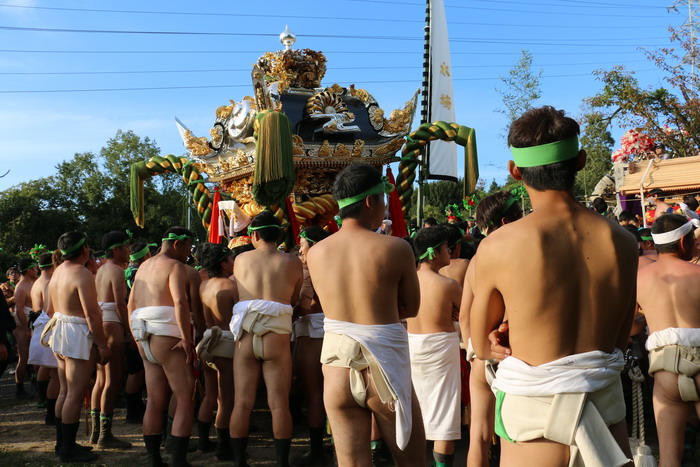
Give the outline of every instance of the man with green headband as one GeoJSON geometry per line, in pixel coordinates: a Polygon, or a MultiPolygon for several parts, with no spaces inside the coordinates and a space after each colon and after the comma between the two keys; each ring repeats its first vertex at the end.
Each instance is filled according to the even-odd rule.
{"type": "Polygon", "coordinates": [[[192,398],[194,383],[192,370],[196,359],[189,301],[187,293],[188,273],[185,264],[191,253],[194,235],[191,231],[183,227],[171,227],[164,234],[160,253],[143,263],[137,271],[128,305],[132,333],[138,345],[145,368],[148,403],[143,419],[143,432],[148,458],[149,466],[160,466],[162,462],[160,454],[161,436],[163,425],[162,415],[168,409],[169,393],[171,389],[176,406],[169,440],[172,466],[187,466],[186,454],[193,421],[194,408],[192,398]]]}
{"type": "Polygon", "coordinates": [[[108,448],[122,449],[131,447],[131,443],[114,437],[112,433],[112,420],[117,399],[124,382],[125,364],[125,339],[133,341],[128,323],[124,267],[128,261],[131,235],[122,231],[111,231],[103,236],[102,245],[105,255],[104,264],[98,270],[95,278],[99,303],[102,313],[104,332],[113,357],[107,365],[97,365],[96,378],[91,397],[91,409],[92,431],[89,441],[102,449],[108,448]]]}
{"type": "Polygon", "coordinates": [[[38,256],[38,266],[41,271],[41,275],[35,282],[31,291],[32,304],[35,312],[39,314],[34,323],[34,327],[29,348],[29,365],[38,365],[37,378],[37,389],[39,397],[39,404],[44,404],[46,408],[45,424],[55,426],[55,403],[60,389],[57,368],[58,364],[54,355],[50,349],[41,344],[41,336],[44,328],[51,318],[46,311],[47,306],[48,288],[54,269],[51,253],[46,252],[38,256]]]}
{"type": "Polygon", "coordinates": [[[333,434],[338,465],[371,465],[371,416],[375,416],[384,441],[398,466],[425,466],[425,438],[419,404],[412,389],[409,361],[408,336],[401,320],[417,315],[420,296],[414,254],[409,243],[402,239],[375,233],[384,218],[385,195],[395,188],[383,178],[377,169],[366,164],[353,164],[343,170],[334,181],[333,196],[338,202],[343,225],[341,229],[309,250],[307,260],[311,279],[325,314],[324,337],[321,359],[324,377],[324,401],[333,434]]]}
{"type": "Polygon", "coordinates": [[[658,258],[650,228],[643,228],[638,230],[638,233],[641,240],[641,254],[639,258],[639,269],[654,263],[658,258]]]}
{"type": "Polygon", "coordinates": [[[496,394],[495,429],[501,439],[501,462],[507,466],[566,465],[571,460],[572,464],[616,466],[628,465],[631,457],[626,431],[624,404],[620,376],[635,309],[635,283],[638,253],[635,238],[613,221],[597,214],[576,201],[573,190],[576,174],[586,164],[586,153],[578,144],[579,124],[559,110],[546,106],[527,111],[511,125],[508,138],[513,158],[508,165],[509,172],[517,180],[523,182],[532,202],[533,212],[522,219],[502,226],[483,240],[472,263],[475,269],[474,300],[470,310],[470,332],[477,358],[484,360],[492,357],[490,337],[502,344],[505,336],[497,331],[506,317],[508,321],[510,353],[499,365],[492,387],[496,394]]]}
{"type": "Polygon", "coordinates": [[[21,399],[31,398],[32,396],[26,393],[24,389],[24,381],[26,377],[29,347],[31,336],[31,332],[29,328],[29,315],[33,311],[31,297],[31,293],[32,287],[37,278],[37,264],[35,260],[30,257],[24,257],[19,260],[18,267],[20,274],[20,279],[15,288],[14,294],[15,302],[15,320],[17,325],[13,332],[17,343],[18,359],[14,377],[16,385],[16,398],[21,399]]]}
{"type": "Polygon", "coordinates": [[[459,313],[462,289],[456,281],[440,274],[440,270],[450,263],[449,231],[447,226],[438,226],[427,229],[420,229],[414,239],[414,246],[419,263],[418,276],[420,287],[420,308],[416,317],[407,319],[408,338],[411,363],[411,377],[416,395],[420,404],[426,439],[434,441],[433,449],[434,467],[452,467],[454,460],[455,440],[461,439],[461,392],[459,335],[452,321],[459,313]]]}
{"type": "Polygon", "coordinates": [[[278,251],[277,246],[283,227],[279,219],[270,211],[263,211],[252,220],[248,229],[255,250],[246,252],[235,258],[234,273],[240,300],[234,307],[229,327],[236,341],[236,350],[234,354],[234,376],[235,396],[230,428],[235,465],[244,467],[250,417],[255,402],[259,377],[261,371],[267,390],[268,404],[272,412],[274,441],[278,466],[288,466],[292,434],[292,421],[289,405],[292,365],[290,347],[290,337],[292,329],[292,307],[298,300],[303,276],[301,263],[296,256],[278,251]]]}
{"type": "Polygon", "coordinates": [[[49,343],[57,358],[61,388],[56,404],[57,451],[62,462],[77,462],[86,463],[95,461],[99,456],[84,449],[75,442],[78,429],[82,405],[96,362],[106,364],[112,356],[103,330],[101,313],[97,300],[97,293],[93,274],[84,266],[90,254],[86,234],[74,231],[65,233],[59,238],[57,246],[61,253],[63,261],[56,269],[49,284],[49,295],[47,313],[53,316],[45,330],[53,328],[49,343]]]}

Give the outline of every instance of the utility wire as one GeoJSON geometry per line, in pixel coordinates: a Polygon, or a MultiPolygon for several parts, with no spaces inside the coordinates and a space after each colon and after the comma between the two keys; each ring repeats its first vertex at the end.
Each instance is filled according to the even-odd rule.
{"type": "MultiPolygon", "coordinates": [[[[180,69],[176,70],[137,70],[127,71],[123,70],[85,71],[57,72],[0,72],[0,75],[97,75],[120,74],[158,74],[165,73],[169,74],[184,73],[213,73],[236,72],[251,72],[250,68],[242,69],[207,69],[185,70],[180,69]]],[[[420,65],[412,66],[378,66],[356,67],[334,67],[329,71],[342,70],[365,70],[388,69],[421,69],[420,65]]],[[[574,66],[604,65],[609,64],[619,64],[619,62],[599,62],[544,64],[533,64],[532,67],[542,67],[549,66],[553,67],[574,66]]],[[[451,67],[455,69],[468,68],[472,69],[487,68],[509,68],[514,66],[512,64],[494,65],[456,65],[451,67]]],[[[624,63],[643,62],[647,62],[648,60],[629,60],[624,63]]]]}
{"type": "MultiPolygon", "coordinates": [[[[599,8],[614,8],[612,9],[621,8],[642,8],[659,10],[661,9],[665,10],[668,8],[663,6],[641,5],[631,5],[615,4],[596,2],[569,0],[556,0],[559,2],[575,3],[578,5],[563,5],[560,3],[550,3],[524,2],[499,0],[498,4],[512,4],[526,6],[534,5],[539,6],[575,8],[590,8],[591,5],[595,5],[599,8]]],[[[493,4],[492,0],[471,0],[474,1],[484,3],[489,3],[493,4]]],[[[445,6],[449,8],[455,6],[447,5],[445,6]]]]}
{"type": "MultiPolygon", "coordinates": [[[[103,92],[126,91],[174,90],[179,89],[198,89],[221,88],[227,88],[250,87],[250,84],[230,84],[227,85],[178,86],[156,87],[118,88],[84,89],[33,90],[0,90],[0,94],[17,94],[40,93],[62,93],[85,92],[103,92]]],[[[413,80],[381,80],[359,81],[339,81],[338,84],[354,84],[356,85],[398,83],[419,83],[421,79],[413,80]]],[[[571,77],[590,76],[590,73],[581,73],[579,74],[542,75],[542,78],[556,78],[571,77]]],[[[495,81],[500,79],[500,77],[486,77],[482,78],[457,78],[452,81],[481,81],[490,80],[495,81]]],[[[636,72],[659,71],[656,69],[643,69],[641,70],[635,70],[636,72]]]]}

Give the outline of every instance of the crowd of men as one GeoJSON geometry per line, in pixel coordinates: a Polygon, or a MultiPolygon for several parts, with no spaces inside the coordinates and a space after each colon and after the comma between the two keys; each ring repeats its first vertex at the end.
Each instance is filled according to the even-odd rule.
{"type": "MultiPolygon", "coordinates": [[[[377,234],[385,215],[385,194],[394,189],[375,167],[354,163],[339,174],[333,188],[343,226],[333,235],[317,225],[302,229],[294,255],[278,248],[285,227],[271,211],[263,211],[251,221],[245,236],[235,237],[231,245],[196,244],[194,233],[180,226],[168,229],[158,245],[133,242],[128,231],[111,231],[102,238],[103,259],[97,261],[83,232],[67,232],[58,239],[56,250],[21,259],[2,287],[4,304],[14,309],[14,323],[0,312],[0,361],[7,365],[9,344],[5,334],[12,327],[18,358],[14,374],[19,398],[29,397],[23,388],[29,364],[35,366],[39,398],[46,407],[46,424],[56,424],[56,453],[62,462],[95,462],[99,456],[93,449],[131,449],[131,444],[112,435],[112,421],[120,392],[126,399],[127,421],[141,423],[149,466],[162,466],[162,442],[173,466],[186,465],[192,427],[197,425],[199,451],[215,450],[217,460],[245,467],[250,420],[261,374],[270,411],[277,465],[288,466],[292,434],[292,398],[305,400],[311,450],[293,461],[294,465],[332,465],[332,459],[323,451],[327,419],[338,466],[371,466],[381,443],[399,466],[426,466],[426,441],[432,441],[433,466],[454,465],[455,441],[462,437],[462,421],[469,422],[468,466],[488,466],[493,434],[500,436],[501,466],[631,466],[633,454],[627,435],[627,414],[621,374],[640,341],[650,352],[636,352],[653,376],[653,405],[658,432],[661,465],[680,465],[688,432],[697,431],[700,396],[697,389],[700,355],[700,270],[693,214],[679,215],[656,193],[657,215],[651,229],[639,229],[636,217],[624,212],[618,221],[578,203],[572,193],[576,173],[586,165],[586,153],[578,145],[579,124],[549,105],[526,112],[511,127],[508,138],[513,157],[507,170],[526,187],[534,210],[525,217],[514,195],[503,191],[484,198],[477,206],[475,224],[427,224],[408,239],[377,234]],[[91,433],[88,447],[76,443],[82,400],[91,392],[91,433]],[[198,379],[205,383],[198,410],[193,397],[198,379]],[[217,437],[216,445],[208,437],[213,422],[217,437]],[[141,398],[144,381],[147,395],[145,409],[141,398]]],[[[685,198],[683,212],[697,210],[697,200],[685,198]]]]}

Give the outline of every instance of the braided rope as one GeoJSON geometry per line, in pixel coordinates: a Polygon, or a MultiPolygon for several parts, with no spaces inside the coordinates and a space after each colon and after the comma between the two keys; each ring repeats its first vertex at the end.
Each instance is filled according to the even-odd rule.
{"type": "Polygon", "coordinates": [[[643,396],[642,385],[644,381],[644,377],[640,368],[637,362],[635,362],[628,372],[628,373],[633,385],[632,404],[633,402],[632,412],[633,416],[632,431],[632,438],[638,438],[640,447],[641,446],[645,445],[645,426],[644,419],[643,396]]]}
{"type": "Polygon", "coordinates": [[[168,172],[174,172],[181,176],[192,196],[193,202],[202,221],[203,226],[208,230],[211,221],[212,201],[211,193],[205,185],[204,180],[198,168],[188,159],[184,157],[178,157],[170,154],[163,157],[159,156],[154,156],[147,161],[132,164],[132,178],[131,182],[132,210],[137,225],[143,227],[144,223],[143,214],[143,181],[153,176],[168,172]],[[135,210],[134,198],[138,198],[138,206],[135,210]]]}
{"type": "Polygon", "coordinates": [[[476,145],[474,129],[457,124],[440,121],[430,123],[425,123],[407,137],[407,141],[402,150],[402,157],[399,166],[399,172],[396,179],[398,192],[402,203],[404,215],[410,210],[414,182],[416,177],[416,169],[419,163],[419,157],[424,146],[433,140],[452,141],[464,147],[467,152],[474,157],[468,157],[471,161],[471,167],[465,167],[465,188],[466,194],[473,192],[478,178],[478,168],[476,164],[476,145]]]}

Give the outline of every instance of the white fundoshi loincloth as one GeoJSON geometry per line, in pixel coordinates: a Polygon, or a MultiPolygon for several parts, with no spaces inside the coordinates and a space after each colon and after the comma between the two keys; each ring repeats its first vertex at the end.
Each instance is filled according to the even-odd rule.
{"type": "Polygon", "coordinates": [[[165,336],[169,337],[182,338],[175,313],[175,308],[171,306],[149,306],[134,310],[131,315],[130,322],[133,337],[136,341],[141,343],[148,361],[155,364],[161,365],[150,351],[150,336],[165,336]]]}
{"type": "MultiPolygon", "coordinates": [[[[23,309],[23,310],[28,322],[28,320],[31,312],[33,311],[31,307],[27,306],[26,305],[23,309]]],[[[17,312],[12,312],[14,313],[11,313],[15,321],[16,325],[20,325],[21,324],[17,315],[17,312]]]]}
{"type": "Polygon", "coordinates": [[[46,347],[41,344],[41,336],[44,328],[50,319],[43,309],[40,314],[34,322],[34,331],[30,341],[28,363],[32,365],[37,365],[55,368],[57,367],[57,361],[51,349],[46,347]]]}
{"type": "Polygon", "coordinates": [[[102,312],[102,317],[103,323],[106,322],[122,324],[120,319],[117,310],[116,303],[112,302],[98,302],[102,312]]]}
{"type": "Polygon", "coordinates": [[[94,340],[92,334],[88,328],[87,321],[84,317],[71,316],[55,312],[52,319],[55,319],[55,325],[52,331],[49,343],[53,352],[64,357],[83,360],[89,360],[94,340]]]}
{"type": "Polygon", "coordinates": [[[624,465],[630,461],[625,455],[607,427],[625,419],[625,409],[620,374],[624,366],[623,354],[618,348],[612,353],[593,351],[569,356],[534,367],[515,357],[507,357],[500,363],[492,388],[496,393],[496,413],[495,428],[498,435],[511,442],[524,442],[544,438],[570,447],[570,467],[616,467],[624,465]]]}
{"type": "Polygon", "coordinates": [[[461,438],[461,421],[460,398],[461,388],[459,335],[455,332],[440,332],[427,334],[416,334],[408,333],[408,340],[411,363],[411,377],[414,389],[420,405],[427,440],[455,440],[461,438]]]}
{"type": "Polygon", "coordinates": [[[666,371],[678,375],[678,388],[682,400],[686,402],[696,402],[700,400],[694,378],[700,371],[700,329],[692,328],[667,328],[651,334],[646,342],[646,346],[649,351],[649,358],[650,362],[649,371],[650,376],[659,371],[666,371]]]}
{"type": "Polygon", "coordinates": [[[250,333],[253,338],[253,352],[256,359],[264,360],[264,351],[262,337],[269,332],[277,334],[291,334],[292,330],[291,314],[293,310],[291,305],[268,300],[255,299],[238,302],[234,305],[232,317],[230,323],[230,329],[234,336],[235,341],[240,340],[244,331],[250,333]]]}
{"type": "Polygon", "coordinates": [[[213,326],[205,331],[202,339],[196,347],[196,351],[199,359],[203,361],[212,368],[217,369],[214,363],[215,358],[221,358],[232,359],[235,348],[235,341],[233,333],[227,330],[223,330],[217,326],[213,326]]]}

